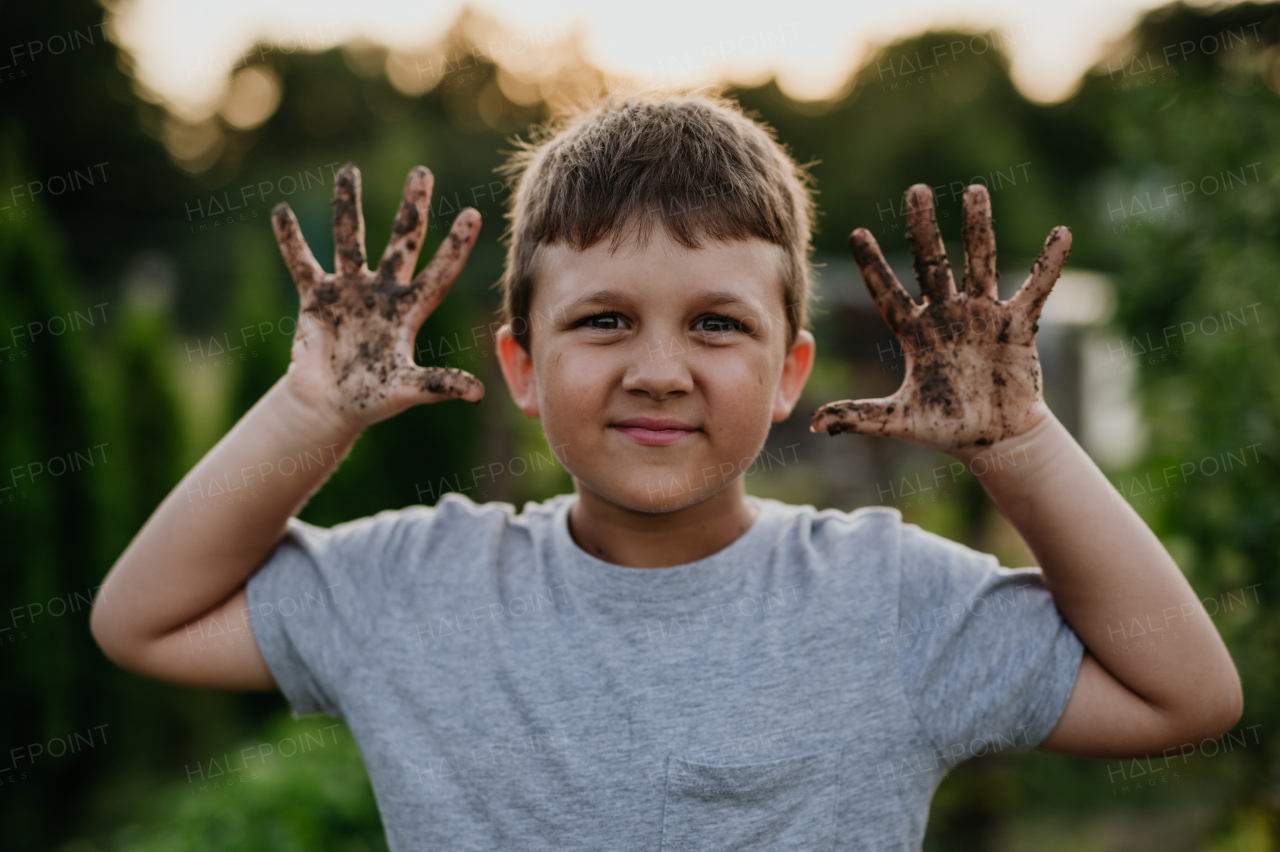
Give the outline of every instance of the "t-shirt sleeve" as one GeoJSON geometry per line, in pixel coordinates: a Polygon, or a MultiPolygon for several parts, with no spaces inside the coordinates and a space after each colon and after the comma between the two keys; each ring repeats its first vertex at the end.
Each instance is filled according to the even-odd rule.
{"type": "Polygon", "coordinates": [[[1027,751],[1044,739],[1055,726],[1074,687],[1084,646],[1057,608],[1038,568],[1009,569],[999,566],[996,558],[904,523],[902,533],[899,615],[893,638],[899,643],[903,682],[908,700],[936,748],[949,754],[954,762],[993,751],[1027,751]]]}
{"type": "Polygon", "coordinates": [[[248,609],[253,633],[263,659],[296,716],[319,713],[342,717],[341,686],[371,631],[372,620],[387,600],[391,572],[401,563],[405,532],[413,512],[432,512],[426,507],[389,511],[325,529],[293,518],[288,521],[286,534],[247,584],[248,609]]]}

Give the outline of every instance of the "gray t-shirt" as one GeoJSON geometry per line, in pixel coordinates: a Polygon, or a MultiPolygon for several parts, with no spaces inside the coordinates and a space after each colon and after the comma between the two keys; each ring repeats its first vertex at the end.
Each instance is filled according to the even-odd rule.
{"type": "Polygon", "coordinates": [[[477,504],[451,493],[435,507],[412,506],[324,529],[295,520],[269,559],[247,583],[252,629],[265,660],[296,715],[324,712],[345,719],[365,759],[392,850],[919,850],[932,792],[947,769],[974,755],[1030,749],[1051,732],[1072,690],[1084,647],[1056,608],[1037,569],[1002,569],[994,559],[903,522],[896,509],[876,507],[848,513],[749,497],[762,511],[749,531],[715,555],[686,565],[645,570],[605,563],[580,550],[568,533],[569,494],[516,511],[505,503],[477,504]]]}

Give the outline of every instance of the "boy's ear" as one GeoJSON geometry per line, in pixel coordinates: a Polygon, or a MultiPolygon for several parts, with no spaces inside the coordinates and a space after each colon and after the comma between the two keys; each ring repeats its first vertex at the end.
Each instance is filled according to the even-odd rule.
{"type": "Polygon", "coordinates": [[[531,356],[513,335],[510,324],[504,324],[498,331],[496,337],[498,358],[501,371],[516,404],[525,415],[532,418],[540,417],[535,376],[531,356]]]}
{"type": "Polygon", "coordinates": [[[812,334],[806,330],[800,330],[786,357],[775,395],[772,416],[772,422],[782,422],[791,414],[800,397],[814,364],[816,352],[816,343],[812,334]]]}

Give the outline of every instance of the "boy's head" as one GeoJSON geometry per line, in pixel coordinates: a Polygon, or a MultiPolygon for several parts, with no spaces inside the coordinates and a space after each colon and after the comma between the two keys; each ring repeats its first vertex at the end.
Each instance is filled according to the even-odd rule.
{"type": "Polygon", "coordinates": [[[524,413],[541,418],[548,441],[580,484],[612,503],[645,512],[665,512],[702,500],[738,480],[762,447],[771,423],[790,415],[813,363],[813,339],[804,328],[810,288],[809,242],[812,205],[805,174],[764,129],[727,101],[704,94],[613,98],[542,134],[515,156],[509,170],[518,180],[512,204],[508,261],[503,281],[505,320],[498,347],[503,374],[524,413]]]}

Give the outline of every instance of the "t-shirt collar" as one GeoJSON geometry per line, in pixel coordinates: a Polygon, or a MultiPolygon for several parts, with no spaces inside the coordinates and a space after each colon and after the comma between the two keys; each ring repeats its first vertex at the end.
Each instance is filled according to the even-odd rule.
{"type": "Polygon", "coordinates": [[[694,562],[659,568],[634,568],[603,561],[582,550],[569,533],[568,515],[578,496],[574,494],[566,496],[556,508],[552,521],[554,545],[566,582],[615,597],[649,601],[670,600],[722,590],[753,561],[767,559],[774,531],[780,518],[777,501],[747,496],[746,501],[760,511],[751,527],[734,541],[716,553],[694,562]]]}

